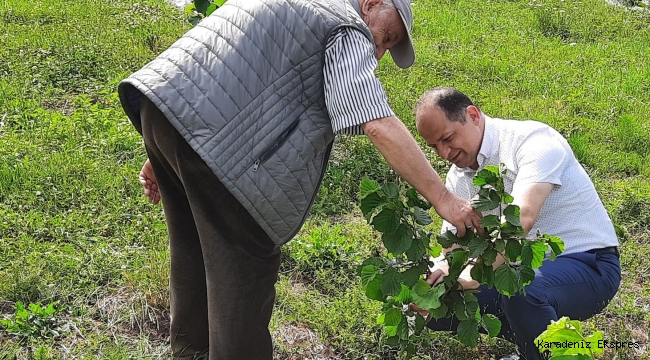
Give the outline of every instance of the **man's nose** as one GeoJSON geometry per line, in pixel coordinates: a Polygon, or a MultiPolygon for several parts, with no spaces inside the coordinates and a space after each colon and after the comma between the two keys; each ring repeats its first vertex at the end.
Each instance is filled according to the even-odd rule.
{"type": "Polygon", "coordinates": [[[385,47],[381,46],[376,46],[376,56],[379,61],[383,56],[385,53],[387,49],[385,47]]]}
{"type": "Polygon", "coordinates": [[[450,153],[450,147],[441,145],[437,145],[436,148],[437,151],[439,156],[444,159],[447,160],[450,153]]]}

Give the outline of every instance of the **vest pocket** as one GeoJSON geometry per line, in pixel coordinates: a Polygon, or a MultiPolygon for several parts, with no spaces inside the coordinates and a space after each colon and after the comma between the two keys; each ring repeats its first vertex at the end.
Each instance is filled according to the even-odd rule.
{"type": "Polygon", "coordinates": [[[279,135],[275,142],[262,151],[259,157],[255,161],[253,165],[253,172],[256,172],[261,164],[268,160],[272,155],[276,153],[281,146],[282,146],[298,127],[299,119],[296,119],[292,124],[279,135]]]}

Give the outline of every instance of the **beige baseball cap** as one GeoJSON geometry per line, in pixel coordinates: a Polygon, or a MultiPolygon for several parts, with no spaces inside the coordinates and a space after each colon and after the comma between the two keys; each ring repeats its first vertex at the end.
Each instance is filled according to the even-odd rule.
{"type": "Polygon", "coordinates": [[[390,49],[389,50],[394,61],[400,68],[407,68],[413,65],[415,58],[415,54],[411,34],[411,30],[413,22],[413,17],[410,0],[393,0],[393,3],[397,10],[404,24],[407,31],[407,37],[402,41],[390,49]]]}

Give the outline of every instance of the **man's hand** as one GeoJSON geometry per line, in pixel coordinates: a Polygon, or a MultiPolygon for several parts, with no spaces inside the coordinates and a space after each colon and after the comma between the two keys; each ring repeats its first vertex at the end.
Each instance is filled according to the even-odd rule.
{"type": "Polygon", "coordinates": [[[479,211],[475,210],[468,201],[457,196],[446,190],[441,196],[437,203],[433,204],[436,211],[441,217],[456,227],[458,237],[463,237],[466,232],[466,228],[472,227],[478,231],[479,235],[483,235],[484,229],[480,226],[480,222],[482,215],[479,211]]]}
{"type": "Polygon", "coordinates": [[[436,261],[429,275],[426,280],[432,287],[442,282],[445,276],[447,276],[449,272],[449,266],[447,261],[444,257],[440,261],[436,261]]]}
{"type": "Polygon", "coordinates": [[[458,278],[459,287],[458,290],[471,290],[476,289],[480,286],[479,282],[473,279],[470,272],[474,265],[468,265],[461,273],[458,278]]]}
{"type": "Polygon", "coordinates": [[[154,173],[149,159],[147,159],[143,166],[139,176],[140,183],[141,183],[144,189],[144,193],[148,198],[150,202],[154,204],[158,204],[161,198],[160,194],[154,173]]]}

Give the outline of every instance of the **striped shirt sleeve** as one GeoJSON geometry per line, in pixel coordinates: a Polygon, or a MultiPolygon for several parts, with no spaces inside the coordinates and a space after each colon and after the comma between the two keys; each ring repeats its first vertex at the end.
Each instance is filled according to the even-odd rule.
{"type": "Polygon", "coordinates": [[[388,104],[384,89],[375,75],[377,63],[374,53],[374,44],[366,38],[362,32],[351,28],[342,28],[331,36],[326,47],[324,70],[324,83],[325,101],[332,123],[332,128],[335,134],[351,134],[360,135],[364,134],[361,125],[372,120],[395,115],[388,104]]]}

